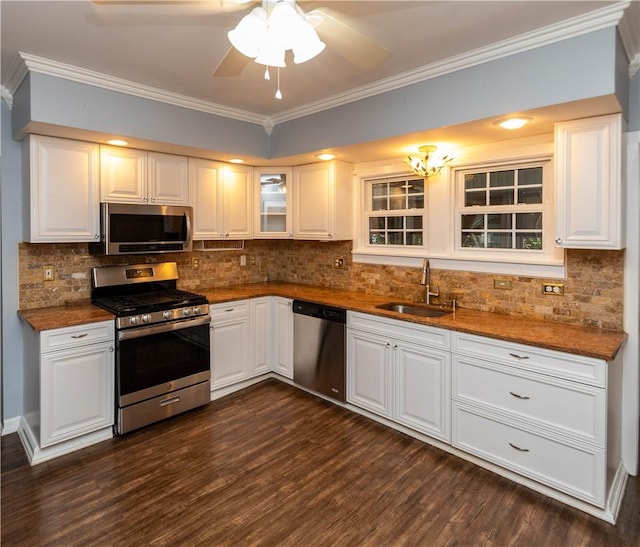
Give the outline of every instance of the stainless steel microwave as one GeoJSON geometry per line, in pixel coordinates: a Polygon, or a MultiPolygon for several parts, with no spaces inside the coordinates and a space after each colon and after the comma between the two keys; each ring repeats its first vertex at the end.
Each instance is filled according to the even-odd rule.
{"type": "Polygon", "coordinates": [[[90,251],[95,254],[110,255],[163,253],[176,252],[188,252],[192,250],[192,207],[186,206],[140,205],[135,204],[101,203],[101,233],[100,242],[90,244],[90,251]]]}

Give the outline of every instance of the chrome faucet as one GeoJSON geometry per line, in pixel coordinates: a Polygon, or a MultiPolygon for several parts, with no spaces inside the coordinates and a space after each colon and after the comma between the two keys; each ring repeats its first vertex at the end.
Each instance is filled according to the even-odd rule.
{"type": "Polygon", "coordinates": [[[431,292],[430,281],[430,274],[429,261],[426,257],[423,262],[423,269],[422,274],[421,285],[425,286],[425,292],[424,301],[428,306],[430,303],[430,297],[439,297],[439,287],[436,287],[436,292],[431,292]]]}

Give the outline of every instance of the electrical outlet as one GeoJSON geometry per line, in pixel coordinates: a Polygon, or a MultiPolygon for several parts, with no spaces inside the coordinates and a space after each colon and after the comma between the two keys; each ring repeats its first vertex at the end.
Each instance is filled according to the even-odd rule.
{"type": "Polygon", "coordinates": [[[192,258],[192,265],[193,269],[198,269],[199,267],[199,258],[192,258]]]}
{"type": "Polygon", "coordinates": [[[545,283],[543,281],[542,287],[543,293],[547,295],[564,296],[564,284],[560,283],[545,283]]]}
{"type": "Polygon", "coordinates": [[[334,260],[334,268],[343,268],[344,266],[344,258],[342,257],[335,257],[334,260]]]}
{"type": "Polygon", "coordinates": [[[54,277],[53,270],[53,266],[48,265],[43,267],[43,280],[46,281],[53,281],[54,277]]]}
{"type": "Polygon", "coordinates": [[[511,290],[512,288],[512,281],[508,280],[494,279],[494,288],[497,289],[502,289],[511,290]]]}
{"type": "Polygon", "coordinates": [[[240,266],[244,267],[245,266],[247,265],[247,259],[246,255],[241,255],[240,258],[240,266]]]}
{"type": "Polygon", "coordinates": [[[257,260],[255,256],[251,256],[250,259],[250,264],[251,266],[255,266],[257,264],[257,260]]]}

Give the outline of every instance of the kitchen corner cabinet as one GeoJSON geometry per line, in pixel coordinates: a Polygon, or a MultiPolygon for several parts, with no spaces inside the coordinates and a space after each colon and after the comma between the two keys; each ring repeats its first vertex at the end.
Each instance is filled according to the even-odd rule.
{"type": "Polygon", "coordinates": [[[99,238],[99,145],[85,142],[32,135],[25,139],[23,147],[24,174],[30,178],[26,186],[29,191],[29,210],[24,219],[28,219],[26,240],[35,243],[80,242],[94,241],[99,238]]]}
{"type": "Polygon", "coordinates": [[[276,373],[289,379],[293,379],[293,315],[292,300],[287,298],[279,297],[272,297],[272,321],[274,329],[272,354],[273,370],[276,373]]]}
{"type": "Polygon", "coordinates": [[[621,114],[557,123],[555,127],[556,208],[556,245],[566,248],[601,249],[624,249],[624,219],[621,162],[621,114]]]}
{"type": "Polygon", "coordinates": [[[353,235],[352,223],[353,165],[336,160],[294,167],[293,172],[293,223],[294,239],[309,240],[343,240],[352,239],[353,235]]]}
{"type": "Polygon", "coordinates": [[[37,443],[36,449],[44,448],[107,428],[110,437],[114,418],[114,322],[110,320],[78,326],[35,332],[28,325],[24,326],[26,365],[25,375],[29,386],[25,393],[25,416],[37,443]]]}
{"type": "Polygon", "coordinates": [[[213,390],[228,386],[248,378],[250,373],[250,361],[251,355],[250,346],[250,301],[242,300],[210,306],[211,320],[211,389],[213,390]]]}
{"type": "Polygon", "coordinates": [[[264,167],[255,167],[254,172],[255,203],[254,228],[254,239],[283,239],[292,238],[291,190],[292,182],[292,168],[277,167],[273,168],[264,167]]]}
{"type": "Polygon", "coordinates": [[[271,297],[254,298],[250,302],[250,331],[252,339],[252,350],[250,372],[251,377],[267,373],[271,371],[272,324],[271,319],[271,297]]]}
{"type": "Polygon", "coordinates": [[[252,167],[227,164],[203,159],[189,158],[189,183],[194,216],[194,240],[240,239],[250,239],[253,235],[253,193],[253,172],[252,167]]]}
{"type": "Polygon", "coordinates": [[[152,152],[120,147],[100,146],[100,177],[101,201],[106,202],[164,205],[189,205],[188,158],[176,155],[152,152]]]}
{"type": "Polygon", "coordinates": [[[417,431],[446,442],[450,442],[450,336],[449,331],[353,312],[348,315],[347,346],[347,401],[417,431]]]}

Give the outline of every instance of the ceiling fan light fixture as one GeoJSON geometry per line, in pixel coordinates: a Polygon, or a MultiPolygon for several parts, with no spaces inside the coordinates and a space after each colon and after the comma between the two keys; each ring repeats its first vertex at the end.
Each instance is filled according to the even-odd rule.
{"type": "Polygon", "coordinates": [[[259,52],[255,59],[255,62],[264,65],[274,67],[286,67],[285,58],[285,50],[279,44],[266,42],[261,45],[259,49],[259,52]]]}
{"type": "Polygon", "coordinates": [[[228,37],[233,47],[248,57],[254,58],[258,56],[260,46],[265,42],[267,31],[267,14],[265,9],[261,7],[256,7],[240,21],[234,29],[228,32],[228,37]]]}
{"type": "Polygon", "coordinates": [[[452,161],[453,159],[450,155],[435,156],[434,153],[437,149],[437,147],[433,145],[420,146],[419,151],[424,155],[421,157],[408,156],[402,161],[410,167],[413,173],[421,177],[426,178],[440,174],[445,165],[452,161]]]}
{"type": "Polygon", "coordinates": [[[303,19],[300,26],[294,36],[294,41],[292,49],[294,54],[294,63],[298,64],[303,63],[315,57],[325,49],[326,44],[320,40],[315,30],[309,22],[303,19]]]}

